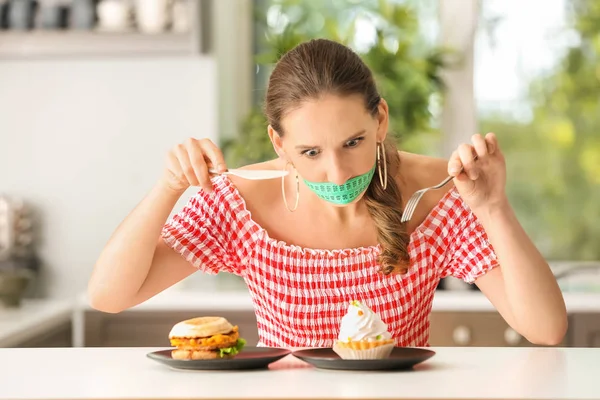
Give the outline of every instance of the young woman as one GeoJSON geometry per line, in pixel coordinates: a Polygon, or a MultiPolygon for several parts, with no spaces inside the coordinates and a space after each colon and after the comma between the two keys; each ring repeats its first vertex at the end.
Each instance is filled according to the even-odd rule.
{"type": "Polygon", "coordinates": [[[398,151],[387,135],[389,111],[385,100],[379,96],[371,71],[354,52],[342,45],[328,40],[315,40],[301,44],[281,58],[270,77],[265,103],[269,135],[279,158],[246,168],[290,171],[283,180],[252,181],[209,174],[208,168],[227,169],[221,151],[207,139],[190,139],[169,152],[164,176],[116,230],[97,261],[89,283],[89,298],[95,309],[116,313],[141,303],[198,270],[210,273],[228,272],[243,277],[254,301],[261,345],[285,347],[330,347],[338,335],[340,321],[352,299],[361,301],[380,315],[399,346],[428,346],[429,318],[435,288],[442,277],[453,276],[477,285],[511,326],[534,344],[558,344],[566,333],[567,321],[564,300],[550,269],[518,222],[505,194],[505,163],[495,134],[474,135],[471,144],[462,144],[447,161],[398,151]],[[402,223],[403,203],[417,190],[439,183],[448,173],[454,177],[452,186],[426,194],[409,223],[402,223]],[[167,220],[180,195],[190,186],[202,187],[179,213],[167,220]]]}

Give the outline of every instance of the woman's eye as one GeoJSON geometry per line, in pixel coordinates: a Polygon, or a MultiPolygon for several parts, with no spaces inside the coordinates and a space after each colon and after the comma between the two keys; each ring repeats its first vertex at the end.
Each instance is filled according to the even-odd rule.
{"type": "Polygon", "coordinates": [[[357,139],[348,140],[350,141],[346,142],[346,147],[355,147],[365,138],[355,138],[357,139]]]}
{"type": "Polygon", "coordinates": [[[309,149],[311,150],[306,150],[302,152],[302,155],[304,155],[310,158],[312,158],[316,157],[319,153],[319,151],[314,149],[309,149]]]}

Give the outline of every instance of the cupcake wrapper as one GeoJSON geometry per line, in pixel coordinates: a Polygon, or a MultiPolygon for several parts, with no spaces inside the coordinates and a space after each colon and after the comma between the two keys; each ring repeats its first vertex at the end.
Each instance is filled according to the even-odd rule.
{"type": "Polygon", "coordinates": [[[394,347],[394,343],[389,343],[377,345],[365,349],[347,347],[347,344],[341,345],[337,341],[333,347],[334,352],[338,354],[342,359],[353,360],[383,359],[389,357],[394,347]]]}

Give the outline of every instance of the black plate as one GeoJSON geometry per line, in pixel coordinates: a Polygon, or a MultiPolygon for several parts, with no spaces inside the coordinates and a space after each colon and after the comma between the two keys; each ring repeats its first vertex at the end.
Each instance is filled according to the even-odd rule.
{"type": "Polygon", "coordinates": [[[277,348],[261,347],[245,346],[242,351],[232,358],[220,359],[198,360],[179,360],[171,358],[171,353],[172,349],[158,351],[146,354],[149,358],[177,369],[200,370],[230,370],[253,369],[266,368],[269,364],[282,358],[291,353],[289,350],[277,348]]]}
{"type": "Polygon", "coordinates": [[[342,359],[330,348],[322,348],[301,350],[291,353],[296,357],[315,366],[315,367],[325,369],[348,370],[394,370],[409,369],[435,355],[434,351],[425,349],[402,347],[395,347],[388,358],[373,360],[346,360],[342,359]]]}

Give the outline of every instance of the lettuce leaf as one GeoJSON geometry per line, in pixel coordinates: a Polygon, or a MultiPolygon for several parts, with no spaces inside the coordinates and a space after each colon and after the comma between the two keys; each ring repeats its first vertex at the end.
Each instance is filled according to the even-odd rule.
{"type": "Polygon", "coordinates": [[[223,357],[227,355],[233,356],[239,353],[245,345],[247,341],[242,338],[239,338],[236,343],[236,345],[231,347],[218,349],[219,353],[219,357],[223,357]]]}

